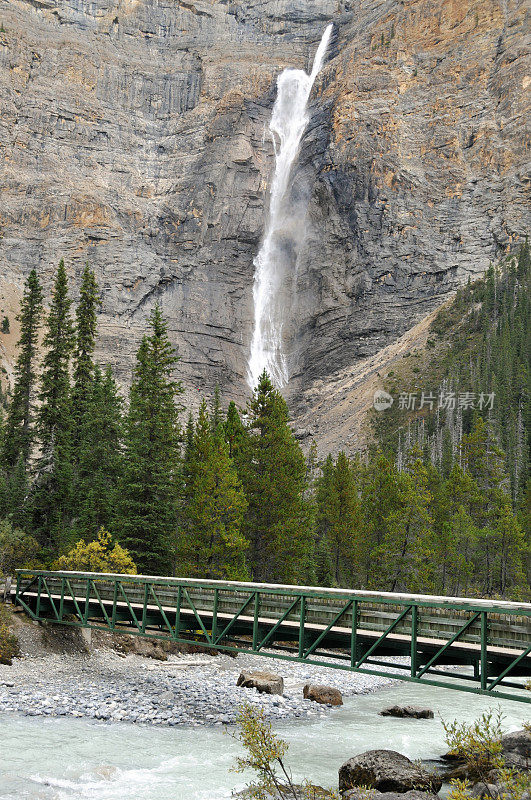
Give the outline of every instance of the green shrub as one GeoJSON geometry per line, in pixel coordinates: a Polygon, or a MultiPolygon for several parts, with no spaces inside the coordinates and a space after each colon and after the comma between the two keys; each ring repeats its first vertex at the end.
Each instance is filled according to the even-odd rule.
{"type": "Polygon", "coordinates": [[[471,778],[478,780],[492,770],[503,766],[502,749],[502,716],[501,712],[488,711],[471,724],[457,722],[447,723],[443,721],[443,725],[450,754],[467,766],[467,771],[471,778]]]}
{"type": "MultiPolygon", "coordinates": [[[[492,782],[491,773],[495,769],[498,783],[504,789],[500,796],[504,800],[520,800],[531,790],[531,779],[525,771],[521,772],[506,767],[502,743],[502,712],[488,711],[471,724],[454,722],[447,724],[443,721],[443,726],[446,733],[446,741],[450,749],[450,753],[465,765],[468,777],[474,783],[478,782],[488,785],[492,782]]],[[[449,800],[471,800],[470,783],[466,780],[453,780],[449,800]]]]}
{"type": "Polygon", "coordinates": [[[0,664],[4,664],[11,665],[12,659],[19,654],[19,650],[18,639],[12,632],[9,627],[8,620],[8,615],[6,610],[0,603],[0,664]]]}
{"type": "Polygon", "coordinates": [[[306,782],[301,785],[293,784],[290,771],[284,760],[289,745],[272,731],[271,723],[265,717],[264,710],[247,703],[240,708],[237,720],[238,732],[233,736],[245,747],[246,756],[237,758],[233,771],[239,773],[251,770],[255,772],[257,781],[248,785],[243,797],[256,800],[316,800],[320,798],[330,800],[339,800],[337,792],[325,790],[306,782]]]}
{"type": "Polygon", "coordinates": [[[1,326],[1,332],[7,335],[10,331],[10,325],[9,320],[7,316],[4,316],[1,326]]]}

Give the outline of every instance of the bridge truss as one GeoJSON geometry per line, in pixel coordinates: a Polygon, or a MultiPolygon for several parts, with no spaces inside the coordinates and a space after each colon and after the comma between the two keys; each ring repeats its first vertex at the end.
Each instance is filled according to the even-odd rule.
{"type": "Polygon", "coordinates": [[[525,603],[249,583],[91,573],[18,570],[11,600],[35,620],[78,627],[103,629],[180,643],[194,642],[212,650],[246,652],[282,659],[377,675],[530,703],[531,693],[523,687],[531,677],[531,604],[525,603]],[[404,657],[390,663],[389,657],[404,657]]]}

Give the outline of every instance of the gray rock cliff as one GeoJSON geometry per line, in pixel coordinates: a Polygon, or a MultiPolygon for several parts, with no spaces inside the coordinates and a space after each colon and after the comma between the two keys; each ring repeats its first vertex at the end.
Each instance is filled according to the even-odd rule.
{"type": "Polygon", "coordinates": [[[103,292],[99,353],[125,383],[152,304],[161,303],[180,356],[182,380],[189,389],[210,392],[218,382],[225,396],[243,401],[247,393],[246,368],[253,321],[253,262],[263,232],[274,151],[267,131],[278,73],[286,66],[308,68],[327,22],[336,23],[328,59],[311,97],[311,119],[302,146],[293,188],[308,193],[308,228],[290,301],[286,343],[293,378],[286,392],[297,409],[305,389],[387,346],[441,302],[460,283],[477,274],[529,229],[525,133],[529,78],[526,2],[513,0],[271,0],[0,0],[0,153],[3,197],[0,212],[0,276],[4,284],[20,288],[27,271],[38,266],[49,289],[59,257],[64,257],[75,287],[86,260],[94,266],[103,292]]]}

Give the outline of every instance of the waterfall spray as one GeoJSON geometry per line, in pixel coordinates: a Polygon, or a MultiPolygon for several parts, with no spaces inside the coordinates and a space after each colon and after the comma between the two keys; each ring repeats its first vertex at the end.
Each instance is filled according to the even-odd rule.
{"type": "Polygon", "coordinates": [[[283,347],[283,330],[289,310],[288,294],[285,290],[285,282],[291,277],[290,268],[296,260],[302,240],[301,231],[297,229],[297,218],[290,206],[290,192],[292,185],[292,169],[298,155],[301,140],[309,120],[307,106],[312,87],[322,66],[333,28],[331,23],[325,30],[314,59],[312,70],[309,75],[303,70],[287,68],[277,78],[277,94],[269,127],[272,135],[275,153],[275,169],[270,192],[269,216],[261,248],[254,261],[255,273],[253,292],[254,306],[254,328],[248,368],[248,383],[254,388],[262,371],[267,370],[276,386],[280,388],[286,385],[289,377],[287,360],[283,347]]]}

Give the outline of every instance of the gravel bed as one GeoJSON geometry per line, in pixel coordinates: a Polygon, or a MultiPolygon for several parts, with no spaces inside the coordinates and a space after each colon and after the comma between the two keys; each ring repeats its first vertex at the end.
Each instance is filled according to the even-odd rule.
{"type": "Polygon", "coordinates": [[[266,657],[241,654],[236,658],[223,655],[172,655],[167,662],[159,662],[136,655],[121,657],[114,650],[94,650],[90,655],[74,654],[15,659],[12,666],[0,665],[0,713],[13,712],[36,716],[69,716],[155,725],[220,725],[234,722],[239,706],[248,700],[263,708],[269,719],[282,719],[316,717],[330,712],[330,707],[302,699],[302,686],[308,682],[330,685],[338,689],[346,696],[374,691],[393,682],[391,678],[351,673],[318,666],[274,660],[266,657]],[[274,672],[284,678],[284,696],[259,694],[255,689],[246,689],[236,686],[237,677],[243,669],[274,672]]]}

